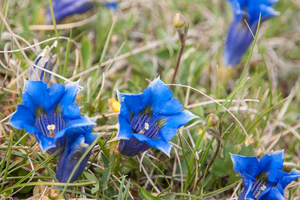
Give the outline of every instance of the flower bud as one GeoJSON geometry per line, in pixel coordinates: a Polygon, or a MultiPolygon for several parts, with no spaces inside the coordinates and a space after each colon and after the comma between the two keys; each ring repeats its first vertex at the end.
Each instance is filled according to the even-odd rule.
{"type": "Polygon", "coordinates": [[[177,28],[181,28],[185,25],[186,21],[182,14],[180,13],[175,13],[177,14],[173,17],[172,22],[174,27],[177,28]]]}
{"type": "Polygon", "coordinates": [[[217,126],[219,124],[219,120],[218,116],[212,113],[208,115],[207,118],[207,122],[208,126],[213,127],[217,126]]]}
{"type": "MultiPolygon", "coordinates": [[[[47,70],[52,71],[52,57],[51,50],[48,45],[47,47],[41,51],[38,55],[34,62],[34,64],[47,70]]],[[[51,74],[43,70],[38,68],[35,66],[33,66],[34,69],[36,73],[34,73],[31,69],[30,71],[30,75],[29,80],[38,80],[36,76],[37,75],[38,75],[40,80],[45,82],[47,84],[49,83],[51,78],[51,74]]]]}

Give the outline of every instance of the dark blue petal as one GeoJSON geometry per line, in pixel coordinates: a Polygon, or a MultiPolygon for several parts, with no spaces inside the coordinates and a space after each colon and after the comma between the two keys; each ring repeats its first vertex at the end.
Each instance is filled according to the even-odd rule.
{"type": "Polygon", "coordinates": [[[52,86],[48,88],[48,92],[50,99],[50,107],[53,109],[59,101],[63,95],[65,91],[65,86],[62,84],[53,84],[52,86]]]}
{"type": "MultiPolygon", "coordinates": [[[[84,138],[81,134],[75,141],[71,142],[68,141],[62,151],[58,161],[56,173],[56,177],[59,182],[67,182],[68,179],[79,160],[89,147],[89,145],[85,143],[84,138]]],[[[78,179],[78,178],[83,171],[90,155],[90,152],[82,161],[72,177],[70,182],[73,182],[78,179]]]]}
{"type": "Polygon", "coordinates": [[[40,134],[40,131],[36,128],[31,125],[24,125],[25,130],[30,134],[40,134]]]}
{"type": "Polygon", "coordinates": [[[258,169],[259,163],[258,159],[255,157],[248,157],[239,155],[231,154],[231,158],[233,163],[233,167],[234,171],[235,171],[241,174],[247,174],[252,177],[254,177],[255,176],[258,169]]]}
{"type": "Polygon", "coordinates": [[[265,190],[258,196],[257,200],[285,200],[285,197],[284,199],[283,193],[280,192],[277,188],[273,187],[271,188],[269,188],[265,190]]]}
{"type": "Polygon", "coordinates": [[[88,132],[88,134],[87,132],[84,136],[85,140],[85,144],[86,143],[89,145],[91,145],[96,139],[99,135],[99,133],[88,132]]]}
{"type": "Polygon", "coordinates": [[[275,17],[280,15],[280,12],[276,11],[271,7],[261,4],[259,5],[257,5],[251,8],[249,8],[248,12],[251,17],[250,18],[250,23],[251,27],[257,26],[259,19],[260,13],[261,15],[261,22],[263,22],[270,18],[275,17]]]}
{"type": "Polygon", "coordinates": [[[275,183],[276,183],[280,180],[276,180],[277,171],[282,169],[283,165],[283,160],[284,152],[283,150],[281,151],[277,151],[269,153],[267,156],[270,156],[269,161],[265,168],[264,168],[262,172],[266,173],[268,176],[268,182],[275,183]]]}
{"type": "Polygon", "coordinates": [[[27,107],[23,105],[17,105],[17,110],[12,116],[9,121],[9,124],[15,128],[17,129],[21,129],[25,128],[25,125],[34,127],[33,126],[35,121],[33,114],[29,111],[27,107]]]}
{"type": "MultiPolygon", "coordinates": [[[[240,173],[241,176],[243,180],[244,185],[244,189],[243,190],[240,194],[238,200],[243,200],[247,199],[248,200],[256,200],[256,199],[251,192],[252,187],[253,183],[254,180],[255,182],[255,178],[252,177],[245,173],[240,173]]],[[[232,155],[233,155],[232,153],[231,157],[232,159],[232,155]]]]}
{"type": "Polygon", "coordinates": [[[243,9],[247,4],[247,0],[228,0],[232,7],[234,13],[239,11],[242,10],[243,10],[243,9]]]}
{"type": "MultiPolygon", "coordinates": [[[[78,81],[76,82],[72,82],[67,84],[66,87],[65,93],[64,93],[59,102],[60,107],[61,105],[63,117],[69,118],[72,119],[72,115],[74,115],[74,118],[78,118],[78,114],[79,108],[77,109],[75,105],[73,104],[75,100],[77,94],[79,82],[78,81]]],[[[68,121],[67,119],[66,121],[68,121]]]]}
{"type": "Polygon", "coordinates": [[[234,20],[230,26],[225,46],[225,50],[223,55],[223,59],[225,66],[230,66],[228,65],[234,66],[237,64],[252,42],[253,38],[248,28],[245,24],[244,19],[246,19],[254,35],[257,28],[259,17],[261,12],[261,22],[262,22],[272,17],[278,16],[280,13],[274,10],[271,6],[277,2],[277,0],[227,0],[231,3],[234,15],[234,20]]]}
{"type": "Polygon", "coordinates": [[[120,139],[125,139],[129,140],[132,136],[135,133],[132,130],[131,126],[130,126],[128,121],[124,117],[119,115],[118,119],[119,123],[119,125],[118,132],[116,137],[120,139]]]}
{"type": "Polygon", "coordinates": [[[177,131],[177,129],[184,125],[190,121],[198,117],[194,115],[190,112],[186,110],[185,110],[180,113],[176,115],[164,117],[165,121],[165,125],[161,128],[158,134],[158,137],[162,139],[163,141],[167,143],[176,135],[177,131]]]}
{"type": "Polygon", "coordinates": [[[30,81],[30,80],[24,82],[24,93],[27,93],[25,101],[29,105],[31,104],[29,100],[27,98],[31,97],[32,106],[33,104],[34,108],[39,107],[43,107],[48,113],[50,110],[50,98],[47,89],[47,85],[42,81],[30,81]]]}
{"type": "MultiPolygon", "coordinates": [[[[39,146],[43,153],[44,152],[45,152],[51,149],[56,147],[54,138],[51,138],[41,134],[37,134],[35,135],[37,140],[39,144],[39,146]]],[[[59,148],[58,146],[57,150],[59,148]]]]}
{"type": "Polygon", "coordinates": [[[105,2],[105,5],[111,10],[116,11],[117,7],[117,1],[113,1],[115,2],[105,2]]]}
{"type": "MultiPolygon", "coordinates": [[[[48,45],[46,48],[41,51],[34,62],[34,64],[50,71],[52,70],[52,55],[48,45]]],[[[43,70],[38,68],[35,66],[33,66],[34,69],[36,73],[35,74],[30,68],[30,80],[39,80],[43,81],[47,84],[50,82],[51,74],[43,70]],[[36,74],[38,75],[39,79],[36,76],[36,74]]]]}
{"type": "MultiPolygon", "coordinates": [[[[90,0],[57,0],[52,3],[55,19],[57,21],[59,21],[70,15],[76,14],[80,14],[86,12],[94,7],[94,2],[90,0]]],[[[52,22],[51,14],[49,9],[49,7],[47,11],[48,19],[48,23],[52,22]]]]}
{"type": "Polygon", "coordinates": [[[94,123],[93,125],[88,125],[90,126],[81,127],[86,131],[84,132],[88,133],[92,132],[93,128],[96,123],[97,117],[94,117],[90,118],[90,120],[93,124],[94,123]]]}
{"type": "Polygon", "coordinates": [[[137,155],[144,152],[152,147],[145,142],[141,142],[137,139],[134,137],[133,137],[128,140],[126,139],[121,139],[119,142],[119,144],[118,149],[121,155],[125,156],[129,156],[129,157],[137,155]]]}
{"type": "Polygon", "coordinates": [[[140,141],[141,142],[145,142],[150,146],[155,148],[161,151],[167,155],[170,156],[170,151],[172,146],[169,144],[160,139],[152,139],[148,138],[141,134],[134,134],[133,137],[134,137],[140,141]]]}
{"type": "Polygon", "coordinates": [[[148,88],[147,89],[142,92],[144,93],[138,94],[129,94],[121,93],[118,91],[117,90],[118,99],[121,105],[121,107],[120,114],[129,118],[130,113],[133,112],[135,116],[139,114],[139,113],[146,105],[149,100],[151,94],[151,90],[152,89],[148,88]]]}
{"type": "MultiPolygon", "coordinates": [[[[223,61],[226,67],[227,66],[235,66],[240,60],[249,47],[253,40],[253,37],[244,20],[248,18],[247,14],[244,12],[242,12],[234,18],[234,20],[230,26],[228,33],[227,38],[223,55],[223,61]]],[[[255,29],[251,31],[255,34],[255,29]]],[[[249,20],[247,20],[248,22],[249,24],[249,20]]]]}
{"type": "Polygon", "coordinates": [[[35,106],[32,100],[31,101],[31,96],[27,93],[23,93],[22,96],[22,102],[25,107],[26,105],[26,108],[33,114],[31,115],[35,115],[35,106]]]}
{"type": "Polygon", "coordinates": [[[73,103],[71,103],[71,104],[67,106],[62,106],[64,107],[62,115],[63,115],[64,120],[68,122],[70,120],[76,119],[81,117],[80,110],[77,104],[73,103]]]}
{"type": "MultiPolygon", "coordinates": [[[[55,134],[55,138],[54,136],[55,142],[59,139],[63,137],[64,137],[65,133],[70,131],[71,132],[78,133],[78,131],[83,131],[79,133],[85,133],[85,131],[80,127],[84,127],[94,125],[94,123],[86,116],[82,117],[81,118],[69,121],[66,127],[61,131],[55,134]]],[[[77,136],[76,137],[77,139],[77,136]]]]}
{"type": "Polygon", "coordinates": [[[281,190],[283,194],[283,191],[289,183],[290,184],[293,181],[299,178],[300,178],[300,171],[296,170],[297,169],[292,169],[291,173],[289,174],[285,172],[283,172],[283,177],[279,181],[277,187],[279,190],[280,192],[281,190]]]}
{"type": "Polygon", "coordinates": [[[169,116],[177,114],[180,114],[182,111],[182,106],[179,100],[172,98],[166,103],[166,104],[164,108],[161,110],[160,114],[162,115],[169,116]]]}
{"type": "Polygon", "coordinates": [[[153,116],[157,116],[161,114],[167,103],[172,97],[173,95],[171,91],[168,86],[165,85],[160,79],[161,78],[157,78],[157,79],[151,82],[149,86],[150,89],[151,87],[151,95],[147,104],[147,105],[152,107],[153,109],[153,116]]]}

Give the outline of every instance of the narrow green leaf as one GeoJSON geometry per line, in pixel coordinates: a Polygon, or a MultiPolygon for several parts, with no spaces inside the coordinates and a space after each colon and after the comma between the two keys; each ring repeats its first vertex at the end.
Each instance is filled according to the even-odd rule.
{"type": "Polygon", "coordinates": [[[154,196],[153,196],[142,187],[140,187],[138,191],[140,196],[143,200],[160,200],[162,199],[154,196]]]}

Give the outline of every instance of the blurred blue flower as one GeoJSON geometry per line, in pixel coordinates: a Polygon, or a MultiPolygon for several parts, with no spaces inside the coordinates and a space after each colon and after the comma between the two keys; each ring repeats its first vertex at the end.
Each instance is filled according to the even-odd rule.
{"type": "Polygon", "coordinates": [[[237,155],[231,154],[231,158],[233,163],[233,169],[241,175],[244,184],[244,188],[240,194],[238,200],[250,199],[255,200],[271,200],[284,200],[283,192],[284,188],[292,181],[300,177],[300,172],[294,169],[292,171],[290,174],[282,171],[283,163],[283,157],[284,151],[276,151],[263,156],[260,161],[255,157],[248,157],[237,155]]]}
{"type": "Polygon", "coordinates": [[[118,96],[121,106],[120,113],[118,117],[119,123],[119,127],[117,135],[117,138],[120,138],[119,147],[119,152],[125,156],[133,156],[141,153],[153,147],[168,155],[170,154],[171,145],[167,143],[175,136],[178,128],[184,125],[196,117],[196,116],[191,113],[187,110],[183,111],[180,102],[172,97],[173,95],[170,89],[158,78],[150,83],[149,87],[140,94],[126,94],[118,92],[118,96]]]}
{"type": "MultiPolygon", "coordinates": [[[[38,55],[34,62],[34,64],[50,71],[52,70],[52,55],[49,46],[46,46],[38,55]]],[[[33,66],[33,67],[39,78],[39,79],[43,81],[47,84],[49,83],[51,78],[51,74],[44,71],[45,70],[40,69],[35,66],[33,66]]],[[[29,79],[32,80],[38,80],[35,74],[30,68],[30,75],[29,79]]]]}
{"type": "MultiPolygon", "coordinates": [[[[96,5],[105,5],[110,9],[114,11],[116,10],[117,2],[117,0],[104,1],[94,0],[56,0],[52,2],[52,6],[56,22],[57,21],[59,21],[70,15],[77,14],[81,14],[86,12],[93,8],[96,5]]],[[[47,10],[47,17],[46,22],[48,23],[52,23],[52,19],[50,9],[49,7],[47,10]]]]}
{"type": "Polygon", "coordinates": [[[72,132],[77,128],[92,125],[94,124],[87,116],[81,117],[79,107],[74,103],[78,88],[78,82],[69,83],[65,86],[61,84],[55,84],[48,88],[46,84],[42,81],[33,81],[29,80],[24,82],[24,92],[22,96],[23,104],[17,106],[17,111],[12,116],[9,121],[10,125],[17,129],[25,129],[30,134],[34,134],[42,151],[50,154],[57,150],[61,145],[65,143],[65,139],[64,135],[69,131],[72,132]]]}
{"type": "Polygon", "coordinates": [[[252,42],[253,41],[253,37],[244,20],[246,20],[252,31],[255,35],[259,20],[260,12],[261,14],[261,22],[265,21],[272,17],[278,16],[280,13],[274,10],[271,6],[275,4],[278,0],[228,0],[231,4],[234,15],[234,19],[229,29],[227,38],[225,46],[225,50],[223,55],[223,59],[225,66],[230,66],[228,65],[234,66],[238,63],[252,42]]]}
{"type": "MultiPolygon", "coordinates": [[[[66,144],[63,148],[60,154],[57,165],[56,173],[56,177],[59,182],[65,183],[68,179],[76,165],[82,156],[88,149],[98,136],[98,133],[92,133],[93,125],[84,127],[78,128],[77,127],[75,132],[68,132],[65,134],[66,140],[66,144]]],[[[74,182],[80,176],[83,171],[90,156],[91,152],[89,152],[82,161],[70,180],[70,182],[74,182]]],[[[96,120],[91,120],[94,122],[96,120]]]]}

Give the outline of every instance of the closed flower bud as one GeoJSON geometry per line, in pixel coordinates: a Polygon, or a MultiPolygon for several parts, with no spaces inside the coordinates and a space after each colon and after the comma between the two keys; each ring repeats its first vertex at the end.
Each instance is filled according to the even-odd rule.
{"type": "Polygon", "coordinates": [[[181,28],[185,25],[186,21],[182,14],[180,13],[178,13],[173,17],[172,22],[174,27],[177,28],[181,28]]]}
{"type": "MultiPolygon", "coordinates": [[[[34,62],[34,64],[47,70],[52,71],[52,59],[51,48],[48,47],[50,46],[46,46],[38,55],[34,62]]],[[[33,66],[36,74],[32,72],[34,71],[30,70],[30,75],[29,79],[32,80],[38,80],[36,76],[37,73],[38,77],[39,76],[38,78],[43,81],[47,84],[50,83],[51,75],[51,74],[35,66],[33,66]]]]}
{"type": "Polygon", "coordinates": [[[219,119],[217,115],[211,113],[211,115],[210,113],[207,117],[207,122],[208,126],[213,127],[217,126],[219,123],[219,119]]]}

